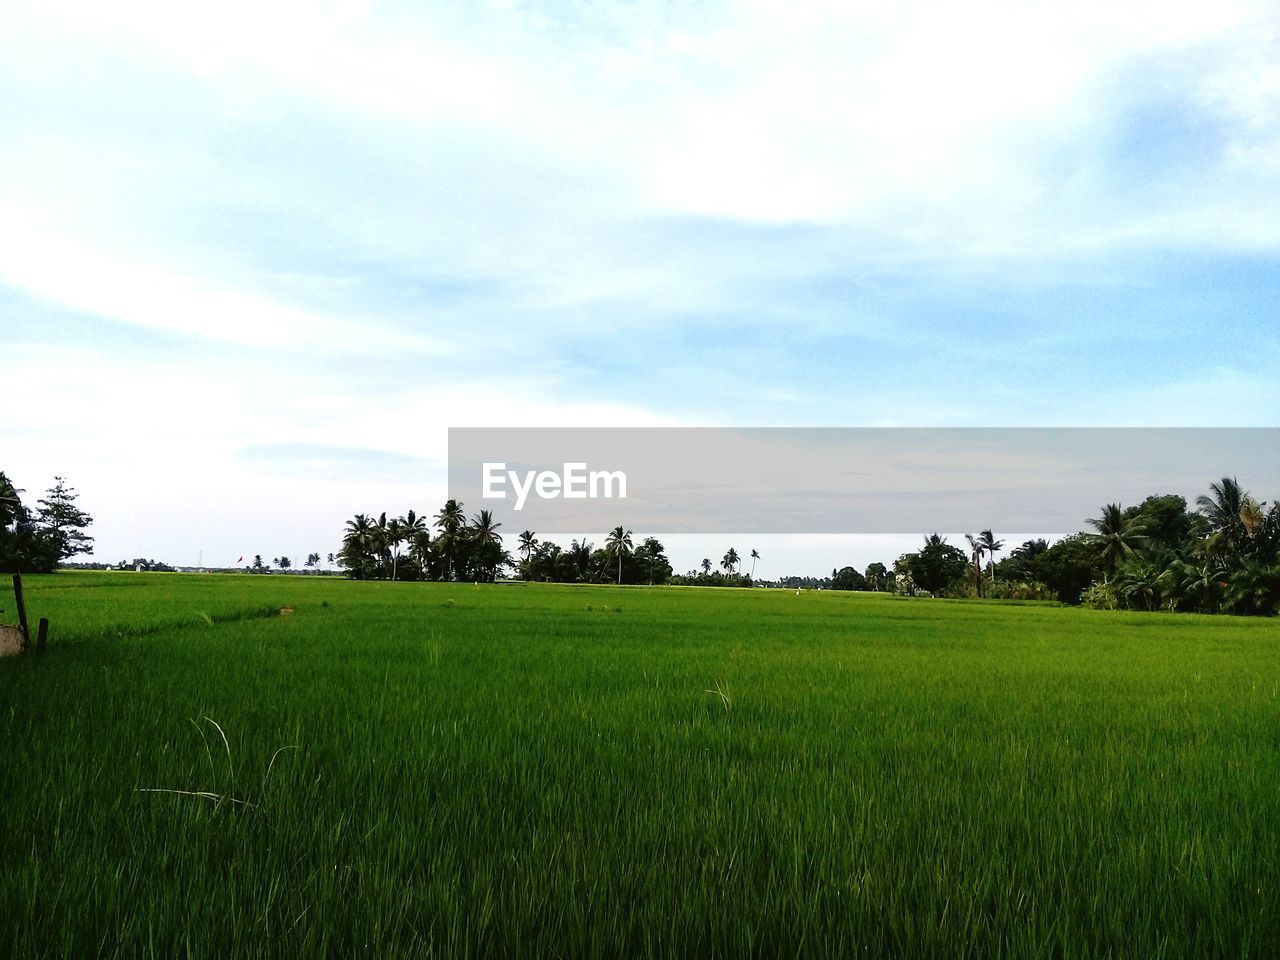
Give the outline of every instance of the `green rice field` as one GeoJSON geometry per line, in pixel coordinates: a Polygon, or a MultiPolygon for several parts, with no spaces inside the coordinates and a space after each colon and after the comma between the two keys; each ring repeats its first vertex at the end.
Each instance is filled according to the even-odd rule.
{"type": "MultiPolygon", "coordinates": [[[[26,580],[29,612],[53,623],[47,652],[0,660],[0,956],[134,957],[419,956],[462,957],[1274,957],[1280,954],[1280,630],[1274,621],[779,590],[349,582],[327,577],[62,572],[26,580]]],[[[6,588],[0,620],[16,620],[6,588]]]]}

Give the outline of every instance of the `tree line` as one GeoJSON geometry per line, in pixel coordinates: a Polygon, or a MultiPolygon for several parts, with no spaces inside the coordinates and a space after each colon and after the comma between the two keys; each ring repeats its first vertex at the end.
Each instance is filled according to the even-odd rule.
{"type": "Polygon", "coordinates": [[[346,524],[337,561],[350,578],[361,579],[491,582],[512,572],[523,579],[543,582],[649,584],[666,584],[673,573],[662,544],[655,538],[646,538],[637,545],[632,531],[619,526],[607,535],[602,546],[576,539],[566,549],[527,530],[518,535],[516,556],[505,548],[501,525],[487,508],[468,518],[461,502],[450,498],[430,520],[412,510],[401,516],[357,514],[346,524]]]}
{"type": "MultiPolygon", "coordinates": [[[[926,536],[920,549],[901,555],[890,567],[876,561],[861,572],[849,566],[831,571],[830,577],[784,577],[769,585],[936,596],[1055,601],[1111,609],[1159,610],[1265,615],[1280,612],[1280,502],[1268,507],[1244,490],[1235,478],[1224,478],[1198,499],[1194,509],[1179,495],[1150,496],[1137,506],[1106,505],[1083,531],[1051,543],[1043,539],[1027,540],[998,560],[1006,545],[990,529],[965,535],[965,550],[935,532],[926,536]]],[[[705,557],[697,569],[675,575],[661,542],[652,536],[638,542],[630,529],[614,527],[599,548],[584,538],[564,548],[525,529],[518,537],[515,557],[505,549],[499,523],[487,509],[468,520],[459,501],[449,500],[431,522],[411,511],[403,517],[356,515],[347,525],[338,561],[350,576],[361,579],[491,581],[510,574],[529,581],[572,583],[666,584],[709,586],[753,586],[758,550],[750,550],[751,572],[745,573],[737,549],[731,547],[717,564],[705,557]]]]}
{"type": "Polygon", "coordinates": [[[1196,500],[1194,510],[1181,495],[1152,495],[1136,506],[1107,503],[1087,524],[1089,529],[1050,543],[1043,539],[1027,540],[998,562],[994,559],[1004,546],[988,531],[966,537],[968,551],[952,545],[936,533],[928,536],[920,550],[902,555],[894,565],[894,590],[906,593],[924,592],[938,596],[972,596],[1019,599],[1050,599],[1097,608],[1270,615],[1280,612],[1280,501],[1268,506],[1244,490],[1236,478],[1224,477],[1196,500]]]}
{"type": "MultiPolygon", "coordinates": [[[[901,555],[891,566],[874,562],[861,572],[847,565],[825,577],[785,577],[766,585],[1003,599],[1052,600],[1101,608],[1265,615],[1280,613],[1280,502],[1260,502],[1231,477],[1223,477],[1190,507],[1184,497],[1170,494],[1148,497],[1135,507],[1111,502],[1086,523],[1089,529],[1052,542],[1042,539],[1024,541],[998,560],[1006,545],[990,530],[965,535],[965,550],[936,533],[929,534],[918,550],[901,555]]],[[[511,575],[530,581],[569,583],[674,584],[709,586],[754,586],[759,552],[752,548],[745,559],[732,546],[717,563],[705,557],[698,568],[676,575],[658,538],[638,538],[622,525],[611,530],[599,547],[584,538],[563,547],[526,530],[518,535],[514,556],[505,546],[501,526],[489,509],[467,517],[460,502],[450,498],[431,519],[410,510],[402,516],[356,514],[345,526],[340,552],[327,556],[352,578],[488,582],[511,575]]],[[[78,494],[60,475],[32,510],[23,501],[23,493],[0,471],[0,572],[48,572],[71,557],[92,550],[91,517],[76,505],[78,494]]],[[[247,570],[265,573],[272,565],[256,555],[247,570]]],[[[316,571],[321,561],[320,553],[310,553],[303,568],[316,571]]],[[[154,561],[134,560],[132,567],[167,569],[154,561]]],[[[290,558],[271,558],[277,569],[292,569],[290,558]]]]}

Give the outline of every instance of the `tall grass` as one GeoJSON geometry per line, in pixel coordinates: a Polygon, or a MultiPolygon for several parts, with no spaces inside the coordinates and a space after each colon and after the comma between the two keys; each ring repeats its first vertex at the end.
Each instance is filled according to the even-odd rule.
{"type": "Polygon", "coordinates": [[[64,574],[28,583],[31,612],[54,623],[48,653],[0,663],[0,954],[89,956],[494,955],[1184,956],[1275,956],[1280,950],[1280,640],[1268,622],[774,591],[345,583],[325,578],[64,574]]]}

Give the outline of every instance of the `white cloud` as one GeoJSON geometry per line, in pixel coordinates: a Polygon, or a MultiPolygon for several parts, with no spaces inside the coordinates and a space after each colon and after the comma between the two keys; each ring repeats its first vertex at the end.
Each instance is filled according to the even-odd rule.
{"type": "Polygon", "coordinates": [[[153,330],[184,334],[198,339],[268,348],[305,347],[322,352],[385,354],[399,350],[438,355],[449,350],[445,343],[413,331],[395,330],[374,318],[340,318],[305,309],[243,289],[224,289],[159,263],[135,260],[110,253],[74,237],[42,229],[35,216],[24,216],[20,204],[12,199],[4,205],[6,216],[0,223],[0,284],[67,309],[153,330]]]}

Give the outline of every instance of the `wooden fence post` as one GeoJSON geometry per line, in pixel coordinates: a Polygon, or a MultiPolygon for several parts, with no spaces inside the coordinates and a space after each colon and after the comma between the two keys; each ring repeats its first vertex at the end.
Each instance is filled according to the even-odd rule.
{"type": "Polygon", "coordinates": [[[30,646],[30,634],[29,627],[23,594],[21,574],[15,573],[12,579],[20,626],[23,636],[23,650],[30,646]]]}
{"type": "Polygon", "coordinates": [[[47,645],[49,622],[47,618],[41,617],[38,623],[37,638],[36,651],[43,651],[47,645]]]}

